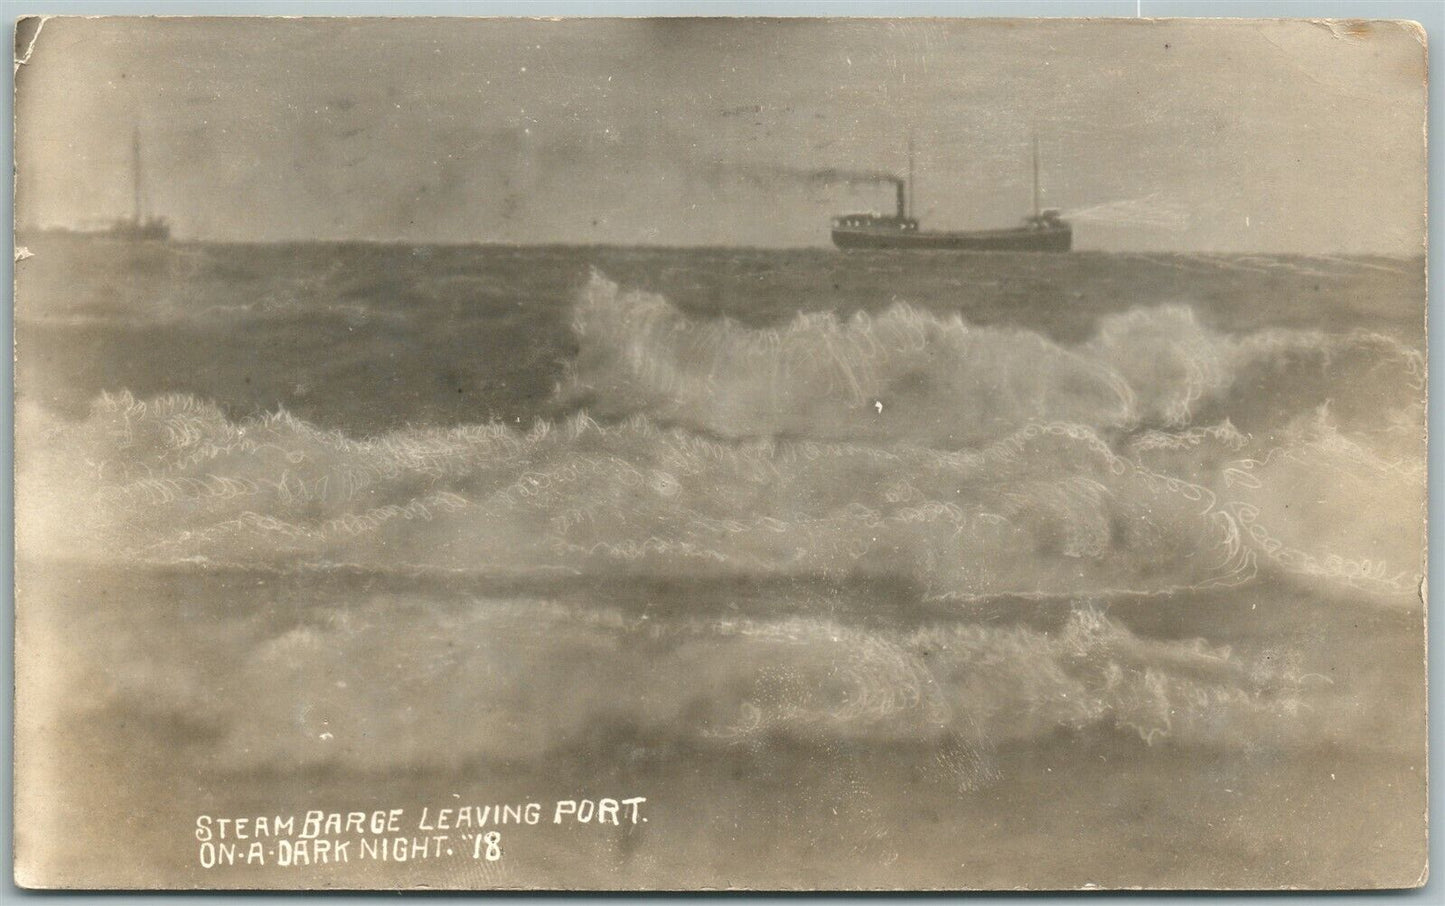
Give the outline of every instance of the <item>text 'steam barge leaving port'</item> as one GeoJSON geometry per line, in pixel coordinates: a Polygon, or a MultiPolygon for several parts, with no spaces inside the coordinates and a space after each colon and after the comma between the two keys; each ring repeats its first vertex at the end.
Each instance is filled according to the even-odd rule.
{"type": "Polygon", "coordinates": [[[897,210],[894,216],[874,214],[849,214],[834,218],[832,224],[832,240],[840,249],[917,249],[971,251],[1018,251],[1069,252],[1072,244],[1072,229],[1056,209],[1039,210],[1039,169],[1038,142],[1035,138],[1033,152],[1033,213],[1021,227],[973,231],[920,231],[918,221],[910,216],[912,201],[913,166],[911,142],[908,179],[892,177],[897,192],[897,210]]]}

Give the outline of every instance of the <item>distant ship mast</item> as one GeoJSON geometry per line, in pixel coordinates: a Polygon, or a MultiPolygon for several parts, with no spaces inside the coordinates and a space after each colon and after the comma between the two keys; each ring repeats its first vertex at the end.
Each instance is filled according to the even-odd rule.
{"type": "Polygon", "coordinates": [[[132,220],[139,225],[146,219],[146,209],[144,189],[140,134],[138,126],[133,130],[132,149],[132,175],[133,203],[132,220]]]}
{"type": "Polygon", "coordinates": [[[1041,215],[1039,180],[1039,144],[1037,132],[1033,136],[1032,173],[1033,203],[1033,217],[1037,220],[1041,215]]]}
{"type": "Polygon", "coordinates": [[[908,175],[907,208],[904,217],[912,218],[916,216],[914,193],[915,177],[915,166],[914,137],[910,130],[908,138],[908,175]]]}
{"type": "Polygon", "coordinates": [[[130,216],[117,219],[102,235],[125,240],[167,240],[170,235],[170,225],[165,218],[151,213],[148,195],[145,184],[140,133],[139,128],[135,127],[132,134],[131,155],[132,209],[130,216]]]}

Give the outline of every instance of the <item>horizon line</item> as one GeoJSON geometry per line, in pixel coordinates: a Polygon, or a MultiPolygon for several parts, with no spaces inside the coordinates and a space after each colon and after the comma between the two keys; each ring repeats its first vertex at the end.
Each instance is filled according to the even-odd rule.
{"type": "Polygon", "coordinates": [[[940,249],[910,249],[840,250],[830,244],[787,245],[622,243],[561,241],[519,242],[503,240],[473,240],[451,239],[413,240],[396,237],[295,237],[264,239],[188,237],[137,241],[90,233],[70,227],[15,227],[12,234],[18,248],[22,235],[48,235],[72,240],[143,245],[219,245],[244,246],[327,245],[376,245],[413,247],[511,249],[586,249],[664,251],[725,251],[780,252],[821,251],[840,254],[977,255],[1005,254],[1067,256],[1074,255],[1212,255],[1317,258],[1376,258],[1405,261],[1428,258],[1428,249],[1423,247],[1416,253],[1395,253],[1353,250],[1294,251],[1251,249],[1134,249],[1076,248],[1068,252],[967,251],[940,249]]]}

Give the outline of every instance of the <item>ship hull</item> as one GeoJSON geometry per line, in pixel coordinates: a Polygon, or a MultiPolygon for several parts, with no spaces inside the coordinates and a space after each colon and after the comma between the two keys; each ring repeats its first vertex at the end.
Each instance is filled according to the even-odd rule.
{"type": "Polygon", "coordinates": [[[162,218],[152,218],[141,220],[132,219],[117,222],[108,229],[97,234],[104,237],[129,241],[161,241],[168,240],[170,236],[170,225],[162,218]]]}
{"type": "Polygon", "coordinates": [[[1072,245],[1072,231],[1069,226],[1042,229],[1028,228],[968,232],[905,231],[901,230],[836,227],[831,231],[834,244],[841,249],[904,249],[925,250],[1069,252],[1072,245]]]}
{"type": "Polygon", "coordinates": [[[169,226],[161,225],[134,229],[110,227],[98,229],[82,229],[62,227],[51,227],[17,231],[17,236],[56,238],[92,241],[106,241],[132,243],[157,242],[166,242],[171,239],[169,226]]]}

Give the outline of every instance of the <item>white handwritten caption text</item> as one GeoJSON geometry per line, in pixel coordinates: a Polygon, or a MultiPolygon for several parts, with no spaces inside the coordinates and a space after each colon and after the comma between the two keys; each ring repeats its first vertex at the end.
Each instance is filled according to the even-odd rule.
{"type": "Polygon", "coordinates": [[[504,857],[503,829],[508,826],[550,824],[600,828],[630,826],[648,822],[641,809],[647,798],[638,796],[625,798],[564,799],[545,806],[540,802],[421,808],[419,812],[400,808],[347,811],[308,810],[300,813],[231,817],[202,814],[196,818],[194,834],[198,846],[198,863],[205,869],[232,866],[306,867],[364,861],[403,862],[444,858],[498,861],[504,857]]]}

